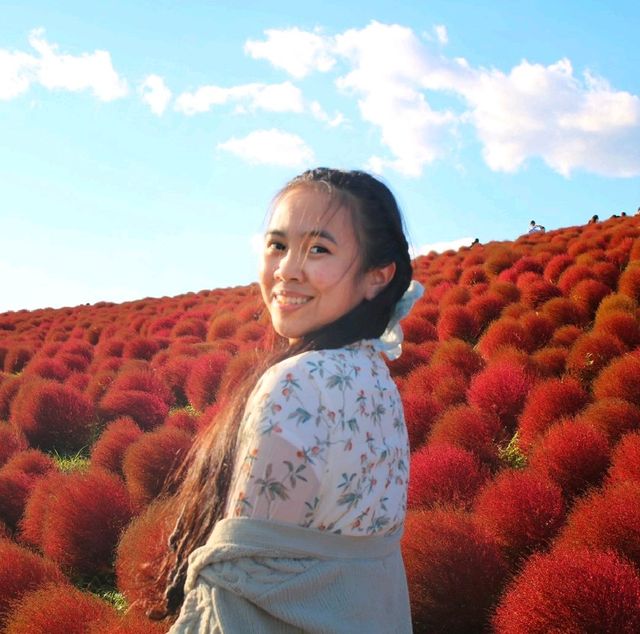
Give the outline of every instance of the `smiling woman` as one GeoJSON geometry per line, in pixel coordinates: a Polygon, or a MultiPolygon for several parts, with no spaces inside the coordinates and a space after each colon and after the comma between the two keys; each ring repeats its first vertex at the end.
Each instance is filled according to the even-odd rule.
{"type": "Polygon", "coordinates": [[[273,354],[240,386],[233,399],[223,404],[216,423],[199,438],[175,480],[181,485],[173,503],[180,514],[157,582],[164,596],[149,613],[157,618],[170,618],[180,612],[170,632],[405,632],[411,631],[406,579],[399,546],[406,512],[409,448],[401,401],[380,352],[394,359],[400,352],[401,332],[397,323],[421,294],[421,287],[411,280],[412,267],[399,209],[389,189],[369,174],[320,168],[306,172],[289,183],[276,195],[265,237],[259,284],[279,342],[273,354]]]}

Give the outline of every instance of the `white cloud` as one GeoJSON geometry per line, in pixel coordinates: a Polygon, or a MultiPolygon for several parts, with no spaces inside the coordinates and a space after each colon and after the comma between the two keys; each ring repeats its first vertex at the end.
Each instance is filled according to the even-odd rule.
{"type": "Polygon", "coordinates": [[[439,43],[445,45],[448,43],[448,33],[447,29],[445,25],[435,25],[434,28],[434,32],[439,43]]]}
{"type": "Polygon", "coordinates": [[[62,89],[74,92],[85,90],[91,90],[96,97],[103,101],[111,101],[124,96],[128,93],[127,82],[120,77],[113,67],[109,51],[97,50],[90,54],[86,53],[76,56],[57,53],[57,44],[50,44],[43,38],[43,29],[36,29],[30,33],[29,43],[41,55],[37,62],[36,73],[38,82],[48,89],[62,89]]]}
{"type": "Polygon", "coordinates": [[[190,115],[209,111],[215,106],[223,105],[229,103],[236,103],[239,111],[246,109],[253,110],[264,110],[272,112],[303,112],[304,106],[301,90],[288,81],[277,84],[252,83],[226,88],[213,85],[202,86],[192,93],[186,92],[181,94],[176,100],[175,109],[185,114],[190,115]]]}
{"type": "Polygon", "coordinates": [[[437,253],[442,253],[448,250],[457,250],[462,247],[469,246],[475,240],[471,236],[449,241],[443,241],[426,244],[411,250],[412,257],[416,257],[420,255],[425,255],[433,251],[437,253]]]}
{"type": "MultiPolygon", "coordinates": [[[[431,162],[450,155],[463,124],[473,126],[482,145],[483,158],[492,171],[517,172],[531,159],[539,158],[558,173],[568,176],[577,169],[606,176],[625,177],[640,175],[640,97],[612,88],[607,81],[585,72],[577,77],[569,60],[563,59],[547,66],[524,61],[509,70],[475,68],[465,59],[447,57],[426,47],[409,27],[372,22],[362,29],[351,29],[332,37],[296,29],[266,31],[266,41],[246,43],[245,50],[256,59],[261,58],[297,77],[303,77],[315,70],[326,72],[339,63],[347,69],[336,77],[337,88],[356,97],[362,119],[380,129],[380,142],[389,152],[388,156],[372,156],[367,163],[376,172],[392,169],[417,178],[431,162]],[[436,109],[429,100],[434,91],[459,98],[460,110],[436,109]]],[[[435,38],[442,44],[447,44],[449,34],[443,24],[434,27],[435,38]]]]}
{"type": "Polygon", "coordinates": [[[171,99],[172,95],[171,91],[166,85],[163,78],[157,75],[153,74],[146,77],[139,87],[139,92],[143,100],[150,108],[153,113],[159,116],[163,114],[167,107],[171,99]]]}
{"type": "Polygon", "coordinates": [[[268,130],[257,130],[240,139],[233,137],[227,141],[218,144],[218,148],[229,152],[252,164],[261,164],[291,167],[301,167],[309,164],[314,161],[313,151],[304,142],[300,137],[294,134],[275,129],[268,130]]]}
{"type": "Polygon", "coordinates": [[[11,52],[0,49],[0,100],[9,100],[14,98],[27,91],[30,85],[35,80],[35,72],[37,65],[37,61],[33,56],[20,52],[11,52]]]}
{"type": "Polygon", "coordinates": [[[338,112],[332,117],[324,110],[318,101],[312,101],[309,106],[309,110],[316,119],[325,123],[332,128],[337,127],[344,124],[347,121],[342,113],[338,112]]]}
{"type": "Polygon", "coordinates": [[[294,27],[289,29],[271,29],[265,31],[266,41],[248,40],[245,44],[244,51],[254,59],[264,59],[268,61],[274,66],[284,70],[294,77],[299,79],[305,77],[312,71],[326,72],[332,68],[335,63],[335,59],[331,51],[332,45],[331,39],[323,36],[318,33],[304,31],[294,27]]]}

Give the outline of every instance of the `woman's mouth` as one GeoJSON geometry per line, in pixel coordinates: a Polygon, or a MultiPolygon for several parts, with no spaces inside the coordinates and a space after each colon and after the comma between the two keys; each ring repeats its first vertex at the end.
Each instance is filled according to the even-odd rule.
{"type": "Polygon", "coordinates": [[[297,306],[302,305],[308,303],[312,298],[308,296],[298,295],[293,295],[282,293],[274,293],[273,298],[276,304],[280,306],[297,306]]]}

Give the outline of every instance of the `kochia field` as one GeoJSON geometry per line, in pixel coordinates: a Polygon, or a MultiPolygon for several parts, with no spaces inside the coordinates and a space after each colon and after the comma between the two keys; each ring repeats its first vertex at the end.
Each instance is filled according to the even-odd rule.
{"type": "MultiPolygon", "coordinates": [[[[484,244],[417,258],[414,272],[427,291],[404,323],[404,354],[389,366],[402,395],[412,452],[408,515],[402,542],[415,632],[527,634],[549,632],[640,632],[640,217],[627,217],[484,244]]],[[[215,424],[220,405],[275,340],[255,285],[122,303],[3,313],[0,317],[0,630],[12,633],[127,633],[167,631],[169,624],[150,621],[137,606],[145,597],[174,521],[164,500],[163,485],[201,430],[215,424]]]]}

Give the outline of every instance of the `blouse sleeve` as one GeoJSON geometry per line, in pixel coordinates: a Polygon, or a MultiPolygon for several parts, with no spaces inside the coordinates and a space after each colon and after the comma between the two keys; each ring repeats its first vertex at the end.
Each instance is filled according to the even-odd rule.
{"type": "Polygon", "coordinates": [[[311,526],[319,501],[320,486],[326,467],[326,455],[330,442],[330,414],[323,405],[321,392],[313,377],[313,369],[304,363],[275,366],[261,379],[248,402],[241,428],[234,472],[227,504],[227,516],[274,520],[305,526],[311,526]]]}

